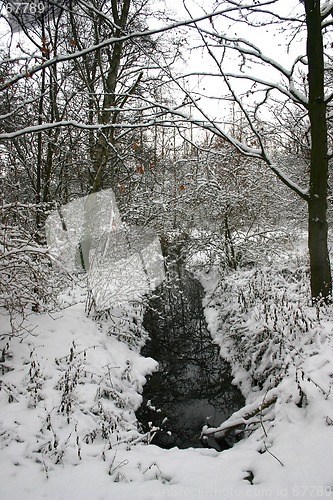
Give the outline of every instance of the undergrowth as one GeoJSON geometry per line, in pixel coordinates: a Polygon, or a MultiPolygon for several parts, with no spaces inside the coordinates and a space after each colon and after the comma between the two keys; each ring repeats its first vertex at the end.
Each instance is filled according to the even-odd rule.
{"type": "Polygon", "coordinates": [[[268,390],[277,386],[292,365],[297,366],[303,344],[312,342],[317,333],[320,321],[327,313],[325,306],[311,307],[309,301],[308,279],[306,266],[290,269],[269,267],[269,268],[236,271],[222,278],[214,290],[207,293],[205,300],[206,313],[211,333],[216,342],[220,345],[222,356],[229,360],[237,377],[236,381],[246,395],[255,388],[268,390]]]}
{"type": "Polygon", "coordinates": [[[139,442],[149,441],[149,435],[139,434],[135,413],[141,402],[142,387],[145,381],[144,373],[155,368],[155,364],[152,360],[142,366],[138,347],[143,343],[146,333],[142,327],[141,306],[109,312],[108,317],[99,318],[99,324],[84,315],[84,304],[76,304],[73,310],[67,305],[56,331],[60,339],[54,338],[55,333],[52,327],[52,318],[45,315],[34,315],[35,323],[29,335],[10,335],[10,325],[7,323],[8,333],[0,336],[0,368],[2,375],[0,386],[0,399],[2,418],[0,422],[0,444],[2,448],[24,443],[25,451],[21,452],[21,459],[32,459],[40,464],[47,477],[55,465],[67,463],[76,464],[86,457],[94,457],[108,464],[118,447],[127,448],[139,442]],[[47,330],[43,332],[43,325],[47,325],[47,330]],[[68,344],[68,340],[74,335],[74,339],[68,344]],[[67,325],[67,310],[70,320],[67,325]],[[76,308],[81,312],[75,314],[76,308]]]}

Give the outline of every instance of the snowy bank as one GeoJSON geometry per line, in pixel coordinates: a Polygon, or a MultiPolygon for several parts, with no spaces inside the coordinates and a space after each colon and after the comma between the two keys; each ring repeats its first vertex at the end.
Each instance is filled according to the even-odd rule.
{"type": "Polygon", "coordinates": [[[9,341],[9,322],[4,310],[1,322],[2,377],[0,397],[0,461],[1,499],[87,500],[92,498],[119,500],[173,498],[209,499],[224,498],[297,498],[310,499],[333,496],[333,474],[330,461],[333,451],[333,405],[331,391],[333,372],[332,339],[333,323],[329,308],[314,309],[307,305],[299,274],[266,270],[235,273],[222,279],[212,274],[206,275],[206,314],[211,334],[233,367],[234,380],[242,389],[249,409],[264,403],[269,391],[274,391],[275,401],[245,421],[244,438],[231,449],[219,453],[211,449],[163,450],[149,443],[150,435],[144,436],[138,431],[135,412],[141,401],[140,394],[147,375],[156,368],[156,361],[139,356],[145,333],[140,328],[141,307],[115,312],[102,326],[86,316],[83,302],[70,305],[53,314],[32,314],[28,317],[29,327],[26,333],[9,341]]]}

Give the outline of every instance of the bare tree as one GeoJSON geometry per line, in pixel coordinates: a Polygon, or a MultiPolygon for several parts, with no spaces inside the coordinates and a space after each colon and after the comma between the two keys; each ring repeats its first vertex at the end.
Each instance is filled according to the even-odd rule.
{"type": "Polygon", "coordinates": [[[187,18],[152,29],[143,26],[137,31],[130,29],[126,23],[128,16],[128,2],[111,2],[111,19],[94,3],[81,0],[80,4],[85,13],[92,12],[105,21],[110,33],[96,38],[92,44],[80,44],[80,37],[73,32],[71,49],[68,45],[61,52],[37,62],[34,53],[23,52],[16,63],[24,67],[24,71],[13,72],[0,83],[0,91],[11,88],[19,82],[43,73],[48,68],[59,67],[71,61],[81,61],[82,68],[88,59],[98,61],[99,54],[106,48],[106,64],[102,72],[102,86],[97,89],[105,96],[99,102],[100,108],[92,120],[78,110],[72,115],[54,116],[52,121],[19,126],[0,135],[0,139],[9,140],[22,135],[64,127],[73,127],[90,132],[95,131],[92,156],[94,160],[92,190],[101,188],[101,179],[114,144],[116,130],[120,138],[130,130],[153,126],[178,126],[182,122],[189,122],[206,129],[230,143],[243,154],[260,160],[274,173],[281,182],[307,204],[311,279],[311,293],[314,300],[322,298],[326,300],[331,296],[332,283],[327,243],[327,194],[328,172],[327,123],[332,98],[325,74],[331,60],[330,43],[332,1],[304,0],[286,4],[283,0],[260,0],[245,2],[238,0],[227,0],[204,6],[203,14],[194,16],[186,6],[187,18]],[[115,79],[121,69],[119,55],[127,42],[140,43],[153,34],[174,30],[176,37],[185,36],[175,31],[186,27],[197,34],[197,48],[203,57],[208,54],[212,64],[206,71],[204,63],[197,69],[174,73],[171,64],[162,64],[154,52],[150,51],[150,64],[168,80],[166,89],[179,88],[179,101],[171,106],[165,101],[157,100],[141,90],[140,71],[135,71],[131,78],[132,84],[123,89],[115,99],[115,79]],[[309,174],[307,179],[295,177],[279,165],[278,159],[263,123],[268,121],[276,101],[300,114],[302,121],[309,126],[310,134],[309,174]],[[206,97],[213,97],[215,104],[233,102],[243,116],[243,132],[241,137],[235,136],[229,124],[221,123],[222,111],[211,113],[206,97]],[[266,45],[269,39],[271,48],[278,44],[287,47],[280,60],[260,45],[258,38],[264,34],[266,45]],[[217,78],[220,92],[213,96],[211,81],[217,78]],[[184,112],[186,105],[191,105],[192,114],[184,112]],[[184,80],[194,80],[194,86],[189,83],[184,87],[184,80]]]}
{"type": "MultiPolygon", "coordinates": [[[[180,120],[188,120],[208,130],[232,144],[243,155],[259,159],[274,173],[281,182],[308,205],[308,239],[311,279],[311,293],[314,301],[321,299],[329,300],[333,291],[327,240],[328,236],[327,211],[328,170],[327,121],[330,115],[332,96],[326,77],[332,60],[330,39],[332,24],[331,15],[333,3],[328,1],[307,0],[285,4],[282,0],[260,0],[253,2],[245,2],[237,0],[227,0],[222,3],[216,3],[210,7],[205,4],[205,13],[210,8],[212,13],[223,5],[224,12],[204,23],[194,22],[196,33],[196,45],[202,58],[206,52],[210,57],[211,65],[201,64],[200,70],[195,69],[183,73],[181,78],[169,74],[195,112],[190,116],[181,110],[169,109],[171,123],[180,120]],[[301,119],[309,128],[311,141],[303,147],[309,147],[310,154],[307,180],[300,176],[294,178],[288,171],[281,168],[278,162],[281,155],[276,155],[276,140],[274,149],[263,123],[274,119],[272,111],[278,101],[283,107],[288,105],[292,113],[301,115],[301,119]],[[207,104],[207,98],[216,104],[232,102],[243,117],[243,137],[235,135],[229,125],[221,120],[222,108],[219,114],[212,115],[212,107],[207,104]],[[269,54],[280,45],[280,57],[269,54]],[[183,83],[185,79],[189,82],[185,88],[183,83]],[[218,81],[213,89],[212,80],[218,81]],[[272,50],[265,50],[268,45],[272,50]]],[[[188,16],[192,18],[190,9],[186,7],[188,16]]]]}

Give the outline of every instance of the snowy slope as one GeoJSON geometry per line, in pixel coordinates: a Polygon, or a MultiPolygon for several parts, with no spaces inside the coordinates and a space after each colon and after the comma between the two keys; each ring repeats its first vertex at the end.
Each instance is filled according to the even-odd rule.
{"type": "MultiPolygon", "coordinates": [[[[266,320],[265,311],[261,311],[262,297],[252,303],[248,294],[246,315],[243,308],[226,316],[220,282],[210,275],[206,282],[207,298],[207,316],[212,335],[224,349],[223,354],[233,362],[235,378],[242,388],[249,404],[264,401],[267,390],[273,386],[277,396],[276,402],[252,418],[247,438],[222,454],[210,449],[164,450],[145,442],[150,437],[140,435],[136,427],[135,410],[141,402],[140,394],[147,374],[156,368],[156,362],[142,357],[139,352],[142,339],[127,327],[135,314],[137,323],[142,311],[115,311],[113,319],[101,327],[85,314],[83,302],[70,305],[56,314],[29,315],[29,332],[8,342],[9,325],[4,310],[1,322],[2,378],[0,397],[0,460],[1,500],[21,499],[79,500],[104,499],[119,500],[173,498],[209,499],[222,498],[295,498],[312,499],[332,496],[333,486],[333,404],[331,391],[333,372],[332,338],[333,324],[329,310],[322,308],[318,318],[313,308],[302,307],[304,319],[297,331],[290,331],[290,342],[284,342],[283,353],[275,359],[271,350],[275,369],[270,371],[266,359],[260,375],[270,374],[270,378],[251,389],[255,364],[246,364],[255,353],[249,333],[258,334],[258,323],[263,327],[266,320]],[[243,332],[242,358],[233,346],[233,339],[243,332]],[[224,325],[233,329],[231,337],[224,325]],[[308,327],[301,328],[305,320],[308,327]]],[[[250,275],[241,275],[229,283],[228,293],[223,291],[230,307],[236,308],[237,300],[231,300],[235,290],[255,290],[250,275]]],[[[285,332],[285,311],[278,320],[280,330],[267,318],[268,342],[277,346],[272,340],[274,332],[285,332]]],[[[299,304],[291,298],[285,309],[292,317],[299,304]]],[[[294,297],[296,282],[288,279],[290,296],[294,297]]],[[[274,291],[280,287],[273,283],[274,291]]]]}

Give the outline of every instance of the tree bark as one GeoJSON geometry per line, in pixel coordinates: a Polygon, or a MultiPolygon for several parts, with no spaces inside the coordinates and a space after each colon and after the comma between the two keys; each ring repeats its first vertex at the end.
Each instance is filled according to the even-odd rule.
{"type": "Polygon", "coordinates": [[[321,21],[320,0],[304,0],[306,14],[307,36],[308,75],[309,83],[309,97],[308,112],[311,128],[311,147],[310,180],[308,207],[308,242],[310,261],[311,285],[311,291],[313,302],[322,299],[327,300],[331,297],[332,283],[330,264],[327,241],[328,234],[327,211],[328,165],[326,107],[324,88],[324,52],[321,21]]]}

